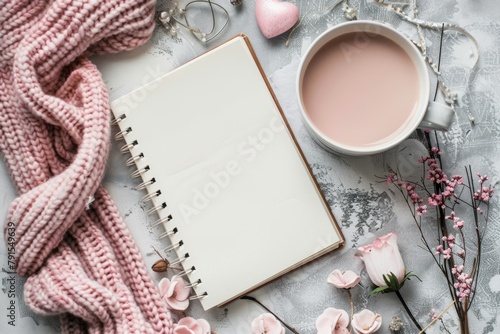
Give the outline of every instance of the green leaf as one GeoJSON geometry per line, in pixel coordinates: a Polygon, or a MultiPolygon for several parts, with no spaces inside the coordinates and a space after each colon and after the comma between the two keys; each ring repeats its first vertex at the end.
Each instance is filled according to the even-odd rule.
{"type": "Polygon", "coordinates": [[[410,280],[411,277],[415,277],[421,282],[423,281],[416,275],[410,272],[404,277],[403,281],[404,280],[410,280]]]}
{"type": "Polygon", "coordinates": [[[390,275],[383,275],[383,277],[382,275],[383,279],[387,286],[391,286],[390,277],[390,275]]]}
{"type": "Polygon", "coordinates": [[[400,288],[400,285],[396,276],[394,273],[390,272],[389,278],[391,283],[391,287],[397,290],[401,289],[400,288]]]}
{"type": "Polygon", "coordinates": [[[400,285],[397,278],[394,274],[395,273],[390,272],[390,274],[384,275],[383,276],[384,281],[388,287],[389,287],[394,291],[395,291],[399,290],[401,286],[400,285]]]}
{"type": "Polygon", "coordinates": [[[405,281],[410,280],[411,280],[411,277],[415,277],[421,282],[423,281],[416,275],[410,272],[407,274],[406,274],[401,283],[401,288],[404,285],[405,281]]]}
{"type": "Polygon", "coordinates": [[[393,292],[391,291],[385,291],[388,290],[392,290],[388,287],[384,286],[382,287],[378,287],[371,291],[369,295],[369,297],[376,294],[382,293],[393,292]]]}
{"type": "Polygon", "coordinates": [[[410,280],[412,277],[416,277],[417,279],[421,281],[421,279],[416,275],[410,272],[407,273],[404,277],[401,282],[399,282],[395,274],[391,272],[390,273],[386,275],[382,275],[383,279],[387,286],[378,287],[371,291],[369,295],[370,296],[381,293],[385,294],[386,293],[395,292],[400,290],[403,286],[406,280],[410,280]]]}

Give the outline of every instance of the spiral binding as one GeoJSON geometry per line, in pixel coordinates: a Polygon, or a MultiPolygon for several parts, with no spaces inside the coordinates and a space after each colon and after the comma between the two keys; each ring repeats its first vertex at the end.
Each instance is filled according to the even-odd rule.
{"type": "Polygon", "coordinates": [[[164,223],[171,221],[173,219],[172,215],[168,215],[167,217],[161,218],[156,221],[152,224],[151,223],[151,227],[155,227],[164,223]]]}
{"type": "Polygon", "coordinates": [[[153,197],[157,197],[161,195],[161,190],[157,190],[156,192],[152,193],[150,193],[144,196],[141,200],[144,203],[146,203],[152,200],[153,197]]]}
{"type": "Polygon", "coordinates": [[[189,258],[189,253],[187,253],[182,257],[181,257],[176,260],[170,262],[170,265],[173,266],[177,265],[183,262],[189,258]]]}
{"type": "Polygon", "coordinates": [[[207,294],[209,293],[205,292],[204,293],[196,295],[193,295],[188,298],[191,300],[193,300],[205,298],[205,297],[209,295],[207,294]]]}
{"type": "Polygon", "coordinates": [[[195,265],[191,267],[177,273],[177,276],[184,276],[188,275],[193,272],[196,271],[195,265]]]}
{"type": "Polygon", "coordinates": [[[143,168],[137,170],[132,173],[131,172],[131,176],[132,178],[136,178],[138,177],[142,174],[148,171],[149,171],[150,168],[149,165],[148,165],[143,168]]]}
{"type": "Polygon", "coordinates": [[[180,241],[169,246],[164,249],[164,252],[167,253],[172,250],[177,249],[175,248],[179,248],[184,244],[183,240],[180,240],[180,241]]]}
{"type": "Polygon", "coordinates": [[[118,118],[115,118],[111,123],[111,125],[115,125],[117,124],[126,118],[126,115],[124,114],[120,114],[122,115],[118,116],[118,118]]]}
{"type": "Polygon", "coordinates": [[[134,165],[137,161],[145,157],[144,156],[144,155],[141,151],[141,153],[128,159],[126,162],[126,166],[130,166],[134,165]]]}
{"type": "Polygon", "coordinates": [[[122,153],[129,152],[134,146],[138,145],[138,141],[136,140],[135,140],[130,144],[126,144],[122,146],[120,150],[122,153]]]}
{"type": "MultiPolygon", "coordinates": [[[[148,164],[143,167],[137,169],[130,174],[132,178],[142,177],[144,181],[134,188],[137,190],[147,189],[148,193],[141,200],[144,204],[161,196],[163,192],[159,189],[154,191],[149,191],[149,187],[156,183],[156,177],[145,178],[146,172],[151,172],[151,168],[148,164]]],[[[122,129],[115,136],[115,140],[125,140],[133,131],[132,127],[119,124],[127,118],[125,114],[121,114],[112,121],[112,125],[117,125],[122,129]]],[[[131,139],[119,149],[123,153],[130,152],[139,146],[139,141],[135,139],[131,139]]],[[[144,153],[139,151],[140,153],[129,158],[126,162],[126,166],[131,166],[145,159],[144,153]]],[[[184,241],[180,240],[163,249],[165,253],[175,250],[178,251],[184,247],[184,241]]],[[[152,228],[163,224],[172,221],[174,217],[170,214],[160,218],[150,225],[152,228]]],[[[167,208],[167,202],[162,202],[158,205],[156,205],[147,211],[147,214],[150,215],[156,212],[158,213],[167,208]]],[[[158,236],[158,239],[170,238],[179,232],[176,226],[171,229],[167,230],[158,236]]],[[[184,269],[176,274],[178,276],[188,276],[196,270],[195,265],[184,269]]],[[[184,255],[171,262],[170,265],[177,265],[189,260],[189,253],[186,252],[184,255]]],[[[200,294],[196,294],[189,297],[190,300],[202,299],[209,295],[206,291],[200,294]]],[[[198,279],[185,286],[192,289],[202,284],[202,279],[198,279]]]]}
{"type": "Polygon", "coordinates": [[[176,234],[178,231],[177,227],[175,227],[171,230],[168,230],[158,236],[157,239],[160,240],[166,237],[170,237],[172,235],[176,234]]]}
{"type": "Polygon", "coordinates": [[[127,128],[119,132],[115,135],[115,139],[117,140],[121,140],[125,138],[125,136],[132,132],[132,128],[130,127],[127,128]]]}
{"type": "Polygon", "coordinates": [[[164,202],[159,205],[152,208],[147,211],[147,215],[150,215],[154,213],[155,212],[157,212],[166,208],[167,206],[166,202],[164,202]]]}
{"type": "Polygon", "coordinates": [[[195,281],[194,282],[187,285],[186,286],[186,287],[191,288],[195,286],[197,286],[201,284],[202,284],[202,280],[200,279],[199,279],[195,281]]]}
{"type": "Polygon", "coordinates": [[[144,189],[153,184],[157,181],[156,180],[154,177],[149,180],[141,183],[137,186],[136,185],[135,190],[140,190],[144,189]]]}

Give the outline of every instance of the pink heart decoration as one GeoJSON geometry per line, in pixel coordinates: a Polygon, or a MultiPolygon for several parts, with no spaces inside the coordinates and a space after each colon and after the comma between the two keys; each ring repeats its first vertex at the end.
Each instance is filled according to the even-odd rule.
{"type": "Polygon", "coordinates": [[[299,10],[294,4],[287,2],[282,2],[279,0],[257,0],[255,7],[257,23],[264,36],[268,39],[279,35],[292,28],[299,18],[299,10]]]}

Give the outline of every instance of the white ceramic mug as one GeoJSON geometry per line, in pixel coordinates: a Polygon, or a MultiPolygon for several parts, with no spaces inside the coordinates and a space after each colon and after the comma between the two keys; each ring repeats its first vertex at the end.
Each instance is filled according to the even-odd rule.
{"type": "MultiPolygon", "coordinates": [[[[387,150],[397,145],[405,139],[418,127],[446,131],[451,124],[454,114],[453,109],[440,103],[429,101],[430,91],[430,80],[426,62],[417,47],[406,37],[401,33],[387,24],[373,21],[352,21],[335,26],[322,34],[311,45],[303,57],[299,67],[296,86],[301,112],[306,126],[311,135],[320,145],[333,152],[350,155],[365,155],[377,153],[387,150]],[[387,140],[373,145],[363,146],[351,146],[340,143],[327,136],[318,129],[311,120],[304,105],[302,90],[304,77],[307,67],[314,56],[325,44],[343,35],[360,32],[373,36],[373,34],[382,36],[391,40],[404,50],[415,66],[418,77],[419,94],[417,103],[413,113],[402,130],[387,140]]],[[[356,124],[352,124],[354,132],[356,124]]]]}

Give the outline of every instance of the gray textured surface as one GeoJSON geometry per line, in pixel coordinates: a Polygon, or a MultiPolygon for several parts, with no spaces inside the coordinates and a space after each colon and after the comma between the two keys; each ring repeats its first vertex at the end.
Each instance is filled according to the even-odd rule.
{"type": "MultiPolygon", "coordinates": [[[[333,269],[349,269],[362,273],[364,287],[370,286],[361,262],[354,255],[356,247],[371,241],[375,237],[394,230],[400,234],[400,245],[408,270],[417,273],[423,282],[411,281],[402,292],[421,323],[428,323],[430,309],[443,309],[451,301],[442,279],[428,254],[419,248],[418,234],[401,197],[383,183],[378,183],[377,175],[383,175],[389,167],[403,166],[407,174],[419,173],[414,159],[425,152],[422,143],[410,138],[398,147],[382,154],[361,158],[339,157],[325,151],[314,143],[307,133],[300,118],[295,91],[295,75],[301,56],[316,36],[331,26],[345,21],[339,7],[325,14],[330,1],[294,1],[301,11],[302,25],[295,33],[289,46],[284,46],[286,35],[266,41],[258,29],[254,14],[254,1],[246,0],[241,8],[233,9],[226,0],[219,0],[230,12],[229,28],[212,45],[241,32],[248,35],[299,142],[327,199],[343,230],[347,242],[345,247],[262,288],[253,294],[272,309],[301,333],[315,333],[315,319],[327,306],[348,309],[347,294],[326,284],[326,278],[333,269]]],[[[463,165],[471,164],[476,172],[489,175],[494,182],[498,179],[500,164],[498,156],[500,131],[499,96],[497,86],[500,81],[500,7],[496,1],[447,0],[440,2],[424,0],[418,1],[421,19],[460,24],[477,38],[481,51],[479,71],[466,95],[466,84],[472,63],[470,56],[471,45],[455,34],[446,34],[444,40],[442,71],[447,84],[460,95],[457,116],[450,131],[440,137],[449,174],[463,171],[463,165]],[[468,107],[477,124],[471,128],[466,113],[468,107]]],[[[191,59],[206,49],[184,31],[180,31],[179,38],[173,39],[158,28],[149,44],[129,53],[95,59],[109,87],[111,98],[115,98],[191,59]]],[[[476,301],[470,313],[471,333],[500,333],[500,266],[498,261],[500,233],[498,202],[496,198],[490,214],[491,220],[484,244],[483,260],[476,301]]],[[[143,194],[134,190],[135,183],[128,178],[130,170],[125,167],[126,156],[119,155],[118,144],[113,144],[105,182],[143,251],[149,265],[157,259],[149,253],[149,245],[163,246],[154,238],[161,230],[147,228],[146,207],[138,203],[143,194]]],[[[238,301],[225,308],[204,313],[198,303],[193,303],[187,314],[208,319],[219,334],[249,333],[251,320],[264,310],[246,301],[238,301]]],[[[384,321],[379,333],[387,333],[391,316],[400,316],[408,323],[408,318],[393,295],[382,295],[367,299],[368,290],[357,288],[353,291],[356,309],[367,308],[381,313],[384,321]]],[[[16,328],[8,327],[4,309],[0,313],[0,333],[58,333],[56,320],[35,316],[26,308],[20,307],[16,328]]],[[[414,28],[385,10],[363,1],[350,1],[359,11],[359,18],[387,21],[403,31],[415,37],[414,28]]],[[[0,163],[0,215],[4,217],[9,204],[15,195],[4,165],[0,163]]],[[[437,56],[438,34],[426,31],[430,55],[437,56]]],[[[454,313],[451,309],[443,318],[452,333],[457,333],[454,313]]],[[[22,280],[17,279],[18,305],[22,305],[22,280]]],[[[6,264],[4,244],[0,250],[1,265],[6,264]]],[[[427,333],[441,333],[437,324],[427,333]]],[[[6,300],[6,293],[0,293],[0,301],[6,300]]],[[[6,274],[1,273],[3,285],[6,274]]]]}

